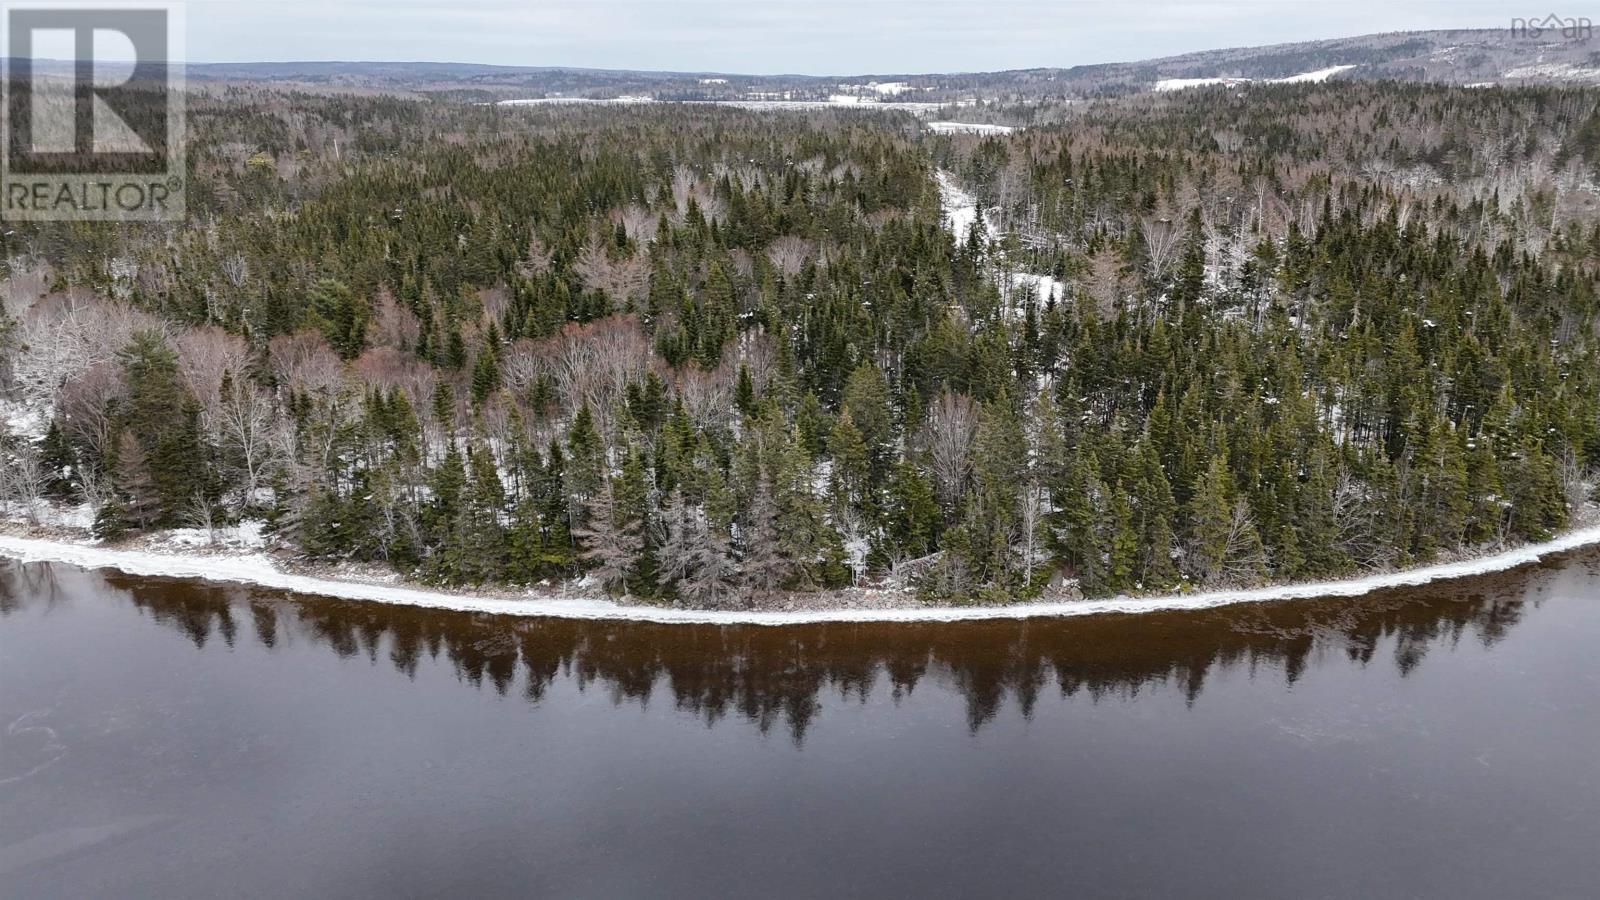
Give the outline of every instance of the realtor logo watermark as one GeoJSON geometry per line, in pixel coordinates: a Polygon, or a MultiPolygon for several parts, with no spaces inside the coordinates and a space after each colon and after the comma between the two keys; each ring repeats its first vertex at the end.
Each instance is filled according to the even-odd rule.
{"type": "Polygon", "coordinates": [[[1511,33],[1513,38],[1538,38],[1546,34],[1556,35],[1569,40],[1589,40],[1593,35],[1593,23],[1588,17],[1563,17],[1552,13],[1542,17],[1524,18],[1512,18],[1511,23],[1511,33]]]}
{"type": "Polygon", "coordinates": [[[0,20],[3,24],[3,119],[0,129],[0,220],[174,221],[183,219],[185,175],[182,6],[176,3],[56,0],[0,0],[0,20]]]}

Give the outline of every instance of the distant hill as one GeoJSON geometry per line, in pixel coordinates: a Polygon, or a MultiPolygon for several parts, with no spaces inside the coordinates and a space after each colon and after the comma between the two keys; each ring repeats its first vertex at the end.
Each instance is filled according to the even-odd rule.
{"type": "Polygon", "coordinates": [[[644,95],[659,100],[717,100],[752,99],[823,100],[845,96],[864,102],[902,101],[945,102],[970,98],[995,99],[1112,94],[1213,83],[1339,79],[1387,79],[1476,85],[1546,83],[1600,85],[1600,43],[1591,31],[1575,39],[1548,27],[1537,34],[1517,34],[1508,28],[1398,32],[1277,45],[1209,50],[1144,61],[978,73],[897,73],[820,76],[618,70],[438,62],[364,61],[321,61],[191,64],[187,76],[197,82],[262,83],[297,89],[379,91],[420,94],[443,93],[480,99],[556,97],[597,98],[644,95]]]}
{"type": "Polygon", "coordinates": [[[1070,68],[1060,77],[1074,86],[1144,86],[1165,79],[1201,79],[1231,77],[1266,80],[1280,79],[1341,66],[1352,67],[1333,78],[1386,79],[1470,84],[1489,83],[1565,82],[1600,85],[1600,45],[1590,33],[1581,39],[1564,38],[1559,31],[1545,30],[1538,37],[1514,34],[1509,28],[1493,29],[1401,32],[1257,47],[1213,50],[1139,62],[1070,68]]]}

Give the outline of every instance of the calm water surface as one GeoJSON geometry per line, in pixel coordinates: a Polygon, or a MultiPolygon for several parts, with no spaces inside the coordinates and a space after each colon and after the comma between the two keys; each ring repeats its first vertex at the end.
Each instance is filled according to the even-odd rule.
{"type": "Polygon", "coordinates": [[[939,896],[1592,897],[1600,893],[1600,552],[1445,587],[1192,613],[996,623],[708,627],[518,619],[420,610],[0,561],[0,895],[7,897],[939,896]]]}

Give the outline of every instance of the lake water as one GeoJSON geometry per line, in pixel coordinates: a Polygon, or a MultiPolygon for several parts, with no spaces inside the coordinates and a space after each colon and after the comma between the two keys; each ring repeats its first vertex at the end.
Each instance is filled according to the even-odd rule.
{"type": "Polygon", "coordinates": [[[1600,552],[1589,551],[1507,574],[1358,598],[1233,607],[1197,612],[1010,622],[714,627],[524,619],[430,611],[0,560],[0,894],[6,897],[959,896],[1581,897],[1600,893],[1600,552]]]}

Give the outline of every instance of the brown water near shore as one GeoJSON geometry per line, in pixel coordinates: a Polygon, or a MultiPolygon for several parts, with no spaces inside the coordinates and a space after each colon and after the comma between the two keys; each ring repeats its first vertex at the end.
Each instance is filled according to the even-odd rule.
{"type": "Polygon", "coordinates": [[[0,893],[7,897],[928,895],[1587,896],[1600,879],[1600,552],[1589,550],[1509,573],[1364,597],[1249,605],[1202,611],[1049,620],[744,627],[512,618],[299,597],[258,589],[0,562],[0,893]]]}

